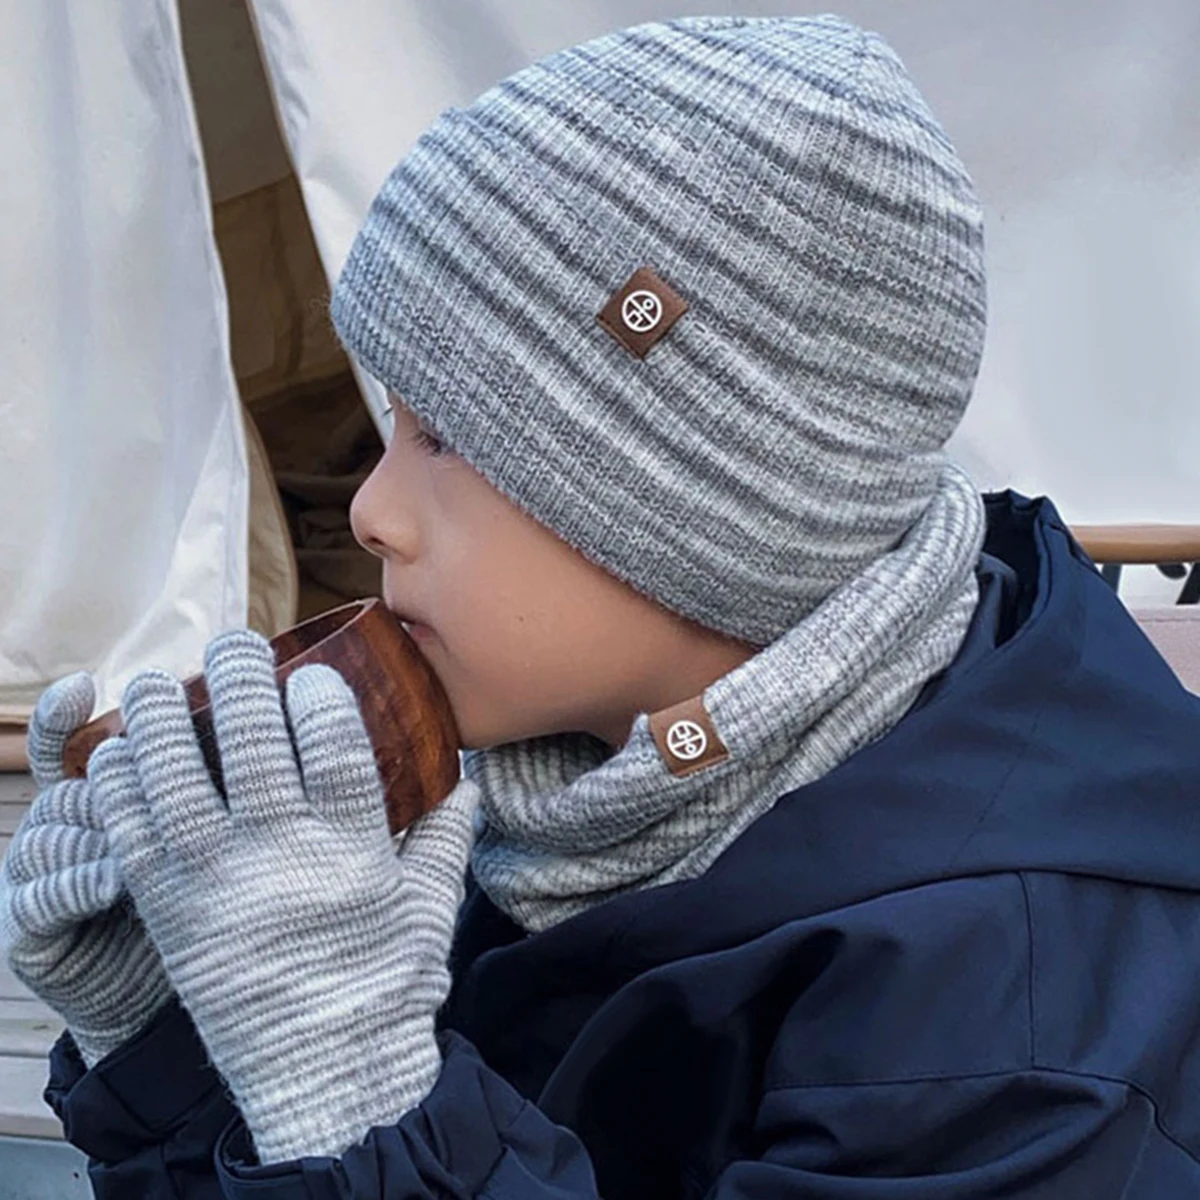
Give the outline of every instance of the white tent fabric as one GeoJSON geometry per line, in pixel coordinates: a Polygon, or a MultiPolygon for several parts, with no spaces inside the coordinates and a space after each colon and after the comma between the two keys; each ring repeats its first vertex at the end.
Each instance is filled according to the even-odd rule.
{"type": "MultiPolygon", "coordinates": [[[[975,400],[953,449],[982,485],[1050,493],[1069,522],[1196,521],[1200,514],[1200,337],[1200,87],[1194,52],[1200,41],[1200,4],[1186,0],[842,0],[836,11],[889,38],[948,129],[977,181],[987,214],[991,317],[989,341],[975,400]]],[[[443,107],[467,102],[504,75],[553,50],[622,26],[694,12],[781,14],[808,11],[792,2],[695,4],[642,0],[352,0],[251,0],[286,135],[328,273],[334,278],[369,201],[388,170],[443,107]]]]}
{"type": "Polygon", "coordinates": [[[80,666],[97,672],[100,710],[117,704],[123,683],[138,669],[153,664],[183,675],[196,669],[209,636],[245,620],[247,597],[246,515],[248,483],[242,418],[230,365],[224,287],[212,238],[210,203],[181,52],[174,0],[0,0],[0,162],[0,284],[5,296],[0,351],[0,718],[23,718],[45,684],[80,666]]]}

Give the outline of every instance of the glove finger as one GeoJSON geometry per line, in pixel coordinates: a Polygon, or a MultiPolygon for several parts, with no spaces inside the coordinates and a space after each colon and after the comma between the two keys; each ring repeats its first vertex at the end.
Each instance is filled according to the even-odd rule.
{"type": "Polygon", "coordinates": [[[95,703],[94,681],[88,671],[78,671],[51,684],[40,696],[30,721],[26,744],[32,775],[39,789],[44,789],[63,778],[62,756],[63,748],[70,735],[87,722],[95,703]]]}
{"type": "Polygon", "coordinates": [[[239,629],[222,634],[208,644],[205,655],[205,676],[212,703],[213,722],[224,776],[230,812],[251,818],[290,816],[305,809],[303,787],[275,676],[275,655],[267,639],[253,630],[239,629]]]}
{"type": "Polygon", "coordinates": [[[121,703],[135,778],[122,775],[109,781],[109,791],[129,788],[141,796],[162,839],[173,841],[183,847],[210,844],[228,824],[228,810],[208,771],[182,683],[169,673],[158,669],[140,672],[128,685],[121,703]]]}
{"type": "Polygon", "coordinates": [[[62,780],[46,788],[35,798],[26,816],[30,825],[71,825],[98,830],[103,830],[103,825],[96,805],[93,791],[85,778],[62,780]]]}
{"type": "Polygon", "coordinates": [[[465,890],[465,873],[475,838],[474,824],[481,794],[478,783],[463,777],[445,800],[410,826],[398,856],[403,866],[404,875],[433,903],[456,912],[465,890]]]}
{"type": "Polygon", "coordinates": [[[26,927],[24,913],[19,904],[14,904],[14,898],[0,889],[0,941],[8,968],[31,990],[40,995],[39,985],[61,960],[65,951],[63,934],[48,936],[26,927]]]}
{"type": "MultiPolygon", "coordinates": [[[[4,859],[4,873],[15,883],[23,883],[51,868],[35,867],[29,856],[29,847],[34,844],[45,847],[48,829],[50,840],[56,843],[64,827],[71,826],[80,830],[91,829],[102,835],[102,826],[92,800],[92,791],[86,779],[68,779],[51,785],[38,794],[18,825],[4,859]]],[[[59,865],[64,865],[67,860],[63,859],[59,865]]]]}
{"type": "Polygon", "coordinates": [[[376,830],[388,837],[386,810],[383,801],[383,789],[370,740],[354,693],[339,672],[326,664],[312,664],[297,669],[286,680],[286,705],[295,739],[305,793],[309,804],[333,824],[364,830],[376,830]]]}
{"type": "Polygon", "coordinates": [[[43,875],[15,889],[7,899],[9,911],[15,924],[27,934],[45,937],[59,934],[105,911],[115,904],[122,890],[116,866],[110,857],[82,863],[50,875],[43,875]]]}
{"type": "Polygon", "coordinates": [[[88,780],[95,792],[97,802],[106,830],[111,860],[136,900],[162,872],[166,851],[155,822],[149,799],[141,786],[130,738],[109,737],[92,752],[88,767],[88,780]]]}
{"type": "Polygon", "coordinates": [[[28,827],[15,837],[5,857],[5,869],[12,881],[17,884],[27,883],[41,876],[53,874],[74,866],[106,857],[108,852],[107,839],[103,832],[70,825],[43,824],[28,827]]]}

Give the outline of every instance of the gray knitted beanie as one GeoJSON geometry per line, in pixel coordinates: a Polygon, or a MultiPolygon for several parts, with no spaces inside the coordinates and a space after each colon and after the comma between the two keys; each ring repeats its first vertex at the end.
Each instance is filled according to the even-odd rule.
{"type": "Polygon", "coordinates": [[[631,27],[555,53],[499,82],[468,107],[445,109],[394,169],[371,207],[334,290],[331,316],[347,348],[456,452],[515,503],[601,567],[682,616],[757,645],[771,644],[839,586],[896,545],[929,506],[945,461],[942,447],[961,419],[977,374],[986,329],[982,216],[968,173],[895,54],[881,38],[830,15],[815,17],[696,16],[631,27]]]}

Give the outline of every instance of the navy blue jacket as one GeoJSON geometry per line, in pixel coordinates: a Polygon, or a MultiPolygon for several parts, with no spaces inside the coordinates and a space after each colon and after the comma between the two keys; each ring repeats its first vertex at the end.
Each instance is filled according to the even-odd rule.
{"type": "Polygon", "coordinates": [[[712,1197],[716,1200],[1167,1200],[1200,1196],[1200,700],[1186,692],[1067,533],[1052,504],[1007,494],[990,497],[982,600],[961,654],[896,728],[822,779],[785,795],[698,879],[628,894],[528,937],[471,887],[453,952],[454,988],[441,1017],[444,1070],[426,1102],[343,1154],[262,1166],[184,1011],[174,1004],[89,1072],[66,1034],[53,1048],[48,1096],[72,1142],[87,1153],[99,1197],[254,1198],[489,1197],[522,1200],[712,1197]]]}

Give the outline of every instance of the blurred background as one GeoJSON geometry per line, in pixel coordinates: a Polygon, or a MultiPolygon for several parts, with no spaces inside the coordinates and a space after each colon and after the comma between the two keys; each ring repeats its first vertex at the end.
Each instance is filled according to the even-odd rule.
{"type": "MultiPolygon", "coordinates": [[[[626,25],[691,13],[802,14],[795,3],[690,4],[621,0],[0,0],[0,162],[0,286],[5,296],[0,331],[0,755],[18,761],[27,714],[46,683],[82,666],[98,675],[98,712],[116,705],[125,681],[149,664],[183,675],[199,670],[204,644],[220,630],[247,623],[269,635],[323,609],[379,591],[377,563],[352,542],[346,508],[390,432],[379,388],[355,374],[334,340],[326,315],[329,287],[382,178],[435,116],[546,53],[626,25]]],[[[1183,0],[846,0],[836,11],[883,34],[900,53],[974,175],[987,213],[991,326],[976,399],[953,449],[982,486],[1051,494],[1070,524],[1200,523],[1200,204],[1200,4],[1183,0]]],[[[1190,561],[1164,572],[1151,565],[1126,569],[1120,591],[1129,603],[1173,603],[1185,584],[1190,561]]]]}

